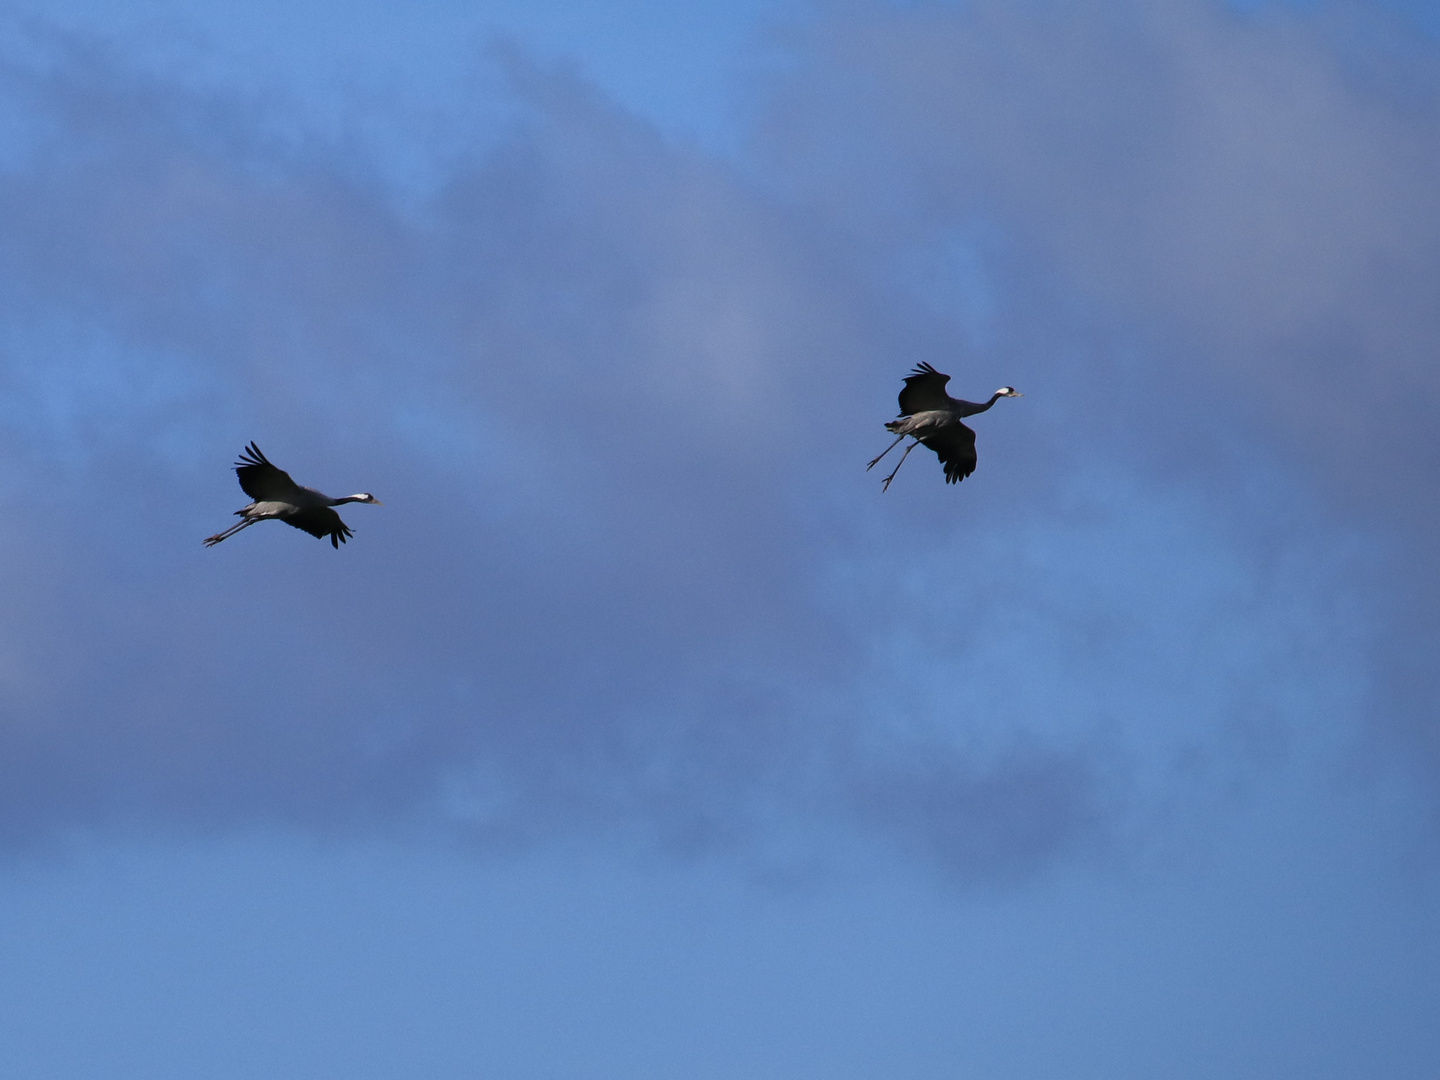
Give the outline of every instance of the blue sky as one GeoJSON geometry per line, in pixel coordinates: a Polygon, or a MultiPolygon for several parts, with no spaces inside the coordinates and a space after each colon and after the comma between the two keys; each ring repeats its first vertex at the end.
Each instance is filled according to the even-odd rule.
{"type": "Polygon", "coordinates": [[[0,22],[0,550],[0,1067],[35,1077],[1105,1077],[1432,1077],[1440,1066],[1440,922],[1436,907],[1440,581],[1433,557],[1440,219],[1440,49],[1435,11],[1422,5],[862,3],[378,5],[10,4],[0,22]],[[922,451],[884,496],[863,463],[883,447],[901,375],[923,359],[972,399],[1008,382],[1027,394],[978,418],[980,468],[957,488],[922,451]],[[303,482],[386,501],[344,511],[356,538],[341,552],[275,525],[202,549],[244,499],[227,466],[251,438],[303,482]]]}

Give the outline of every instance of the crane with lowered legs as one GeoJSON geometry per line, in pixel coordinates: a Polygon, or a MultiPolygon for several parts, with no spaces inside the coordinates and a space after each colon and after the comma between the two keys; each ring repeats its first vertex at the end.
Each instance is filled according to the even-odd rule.
{"type": "Polygon", "coordinates": [[[921,443],[934,450],[943,466],[947,483],[958,483],[973,472],[977,463],[975,431],[961,422],[961,418],[987,411],[1002,397],[1024,396],[1010,386],[1001,387],[983,404],[951,398],[945,388],[951,378],[922,361],[905,380],[905,386],[898,395],[900,417],[884,426],[898,437],[867,465],[867,472],[909,435],[916,440],[905,450],[895,468],[883,481],[882,491],[886,491],[908,454],[921,443]]]}
{"type": "Polygon", "coordinates": [[[334,510],[335,506],[350,503],[383,504],[370,493],[361,493],[340,498],[331,498],[316,490],[296,484],[288,474],[272,464],[254,442],[244,449],[234,468],[242,490],[255,501],[235,513],[243,519],[237,524],[204,540],[206,546],[213,546],[231,535],[260,521],[279,520],[322,539],[328,536],[336,549],[353,534],[334,510]]]}

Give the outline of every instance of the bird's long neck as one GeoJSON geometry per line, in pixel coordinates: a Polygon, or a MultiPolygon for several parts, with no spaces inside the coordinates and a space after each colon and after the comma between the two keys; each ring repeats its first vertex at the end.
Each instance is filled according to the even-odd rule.
{"type": "Polygon", "coordinates": [[[958,401],[960,408],[956,410],[957,414],[963,417],[981,413],[991,408],[1000,397],[1005,396],[997,390],[988,401],[982,404],[966,401],[958,401]]]}

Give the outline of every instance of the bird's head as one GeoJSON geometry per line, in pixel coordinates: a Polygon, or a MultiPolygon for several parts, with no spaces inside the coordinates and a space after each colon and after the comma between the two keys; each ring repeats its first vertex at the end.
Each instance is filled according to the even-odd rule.
{"type": "Polygon", "coordinates": [[[1003,386],[996,391],[998,396],[1007,397],[1020,397],[1024,395],[1011,386],[1003,386]]]}
{"type": "Polygon", "coordinates": [[[350,497],[350,501],[354,502],[371,504],[376,505],[383,505],[382,502],[369,493],[360,493],[350,497]]]}

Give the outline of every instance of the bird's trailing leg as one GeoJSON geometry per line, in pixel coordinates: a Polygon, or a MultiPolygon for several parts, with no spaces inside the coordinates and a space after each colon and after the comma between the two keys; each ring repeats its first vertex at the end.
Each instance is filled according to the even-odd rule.
{"type": "Polygon", "coordinates": [[[918,445],[921,445],[918,439],[908,446],[894,469],[883,481],[882,492],[888,491],[888,487],[910,452],[918,445]]]}
{"type": "Polygon", "coordinates": [[[902,441],[907,435],[901,434],[882,453],[870,461],[867,466],[867,472],[871,469],[902,441]]]}
{"type": "Polygon", "coordinates": [[[223,532],[211,536],[202,541],[206,547],[213,546],[233,534],[263,519],[264,518],[246,518],[223,532]]]}

